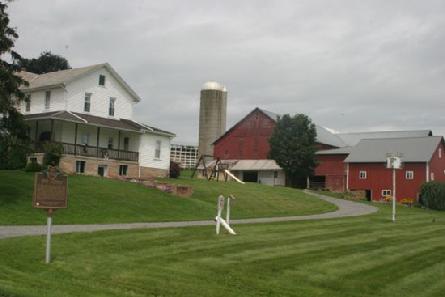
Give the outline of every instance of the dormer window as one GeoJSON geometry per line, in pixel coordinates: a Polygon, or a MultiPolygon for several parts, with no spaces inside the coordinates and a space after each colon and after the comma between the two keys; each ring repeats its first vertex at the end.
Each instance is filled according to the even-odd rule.
{"type": "Polygon", "coordinates": [[[91,95],[93,94],[89,93],[85,93],[84,110],[86,112],[90,112],[91,102],[91,95]]]}
{"type": "Polygon", "coordinates": [[[46,91],[45,96],[45,109],[50,109],[51,93],[51,91],[46,91]]]}
{"type": "Polygon", "coordinates": [[[106,80],[106,76],[104,75],[99,75],[99,85],[101,86],[105,86],[106,80]]]}
{"type": "Polygon", "coordinates": [[[115,104],[116,98],[110,98],[109,101],[109,116],[114,116],[115,104]]]}

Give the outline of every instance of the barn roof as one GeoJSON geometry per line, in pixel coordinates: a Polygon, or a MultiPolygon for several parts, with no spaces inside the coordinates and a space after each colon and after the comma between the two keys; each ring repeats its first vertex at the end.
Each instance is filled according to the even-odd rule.
{"type": "MultiPolygon", "coordinates": [[[[325,128],[319,125],[315,125],[317,134],[316,142],[330,145],[336,147],[342,147],[346,145],[341,138],[330,132],[325,128]]],[[[243,118],[234,125],[213,143],[216,143],[223,138],[228,134],[238,125],[251,114],[256,111],[260,111],[271,119],[276,122],[281,115],[256,107],[256,108],[249,113],[243,118]]]]}
{"type": "Polygon", "coordinates": [[[106,68],[112,75],[124,88],[133,98],[136,101],[140,101],[140,98],[135,92],[123,79],[107,62],[102,64],[97,64],[85,67],[68,69],[59,71],[52,72],[41,74],[37,74],[25,71],[19,72],[16,74],[28,82],[30,84],[27,86],[22,86],[21,89],[25,92],[30,91],[34,91],[43,89],[52,88],[64,87],[68,83],[77,79],[92,72],[102,68],[106,68]]]}
{"type": "Polygon", "coordinates": [[[247,171],[252,170],[256,171],[277,170],[281,170],[282,168],[277,164],[276,164],[275,160],[264,159],[262,160],[239,160],[234,166],[229,169],[232,171],[247,171]]]}
{"type": "Polygon", "coordinates": [[[359,163],[386,162],[387,154],[394,153],[400,153],[402,162],[426,162],[430,160],[438,145],[444,139],[440,136],[428,136],[424,137],[387,138],[377,139],[363,139],[354,147],[349,155],[345,160],[345,162],[354,163],[359,163]]]}
{"type": "Polygon", "coordinates": [[[344,143],[345,143],[349,146],[353,146],[359,143],[363,139],[371,139],[394,138],[417,137],[432,136],[432,130],[408,130],[406,131],[379,131],[361,132],[341,133],[335,134],[340,137],[344,143]]]}
{"type": "Polygon", "coordinates": [[[347,147],[333,148],[335,149],[321,150],[316,152],[317,155],[332,155],[339,154],[337,155],[345,154],[349,154],[353,148],[349,146],[345,146],[347,147]]]}

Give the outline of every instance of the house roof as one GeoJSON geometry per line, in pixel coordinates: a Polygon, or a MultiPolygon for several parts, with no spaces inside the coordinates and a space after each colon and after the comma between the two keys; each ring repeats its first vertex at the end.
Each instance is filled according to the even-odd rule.
{"type": "Polygon", "coordinates": [[[30,84],[27,86],[22,86],[21,89],[25,92],[34,91],[43,89],[63,87],[67,84],[83,76],[102,68],[106,68],[113,76],[117,81],[119,81],[126,91],[133,97],[134,101],[140,101],[141,99],[135,92],[123,79],[108,63],[103,63],[80,68],[76,68],[41,74],[40,75],[29,72],[19,72],[16,74],[25,80],[30,84]]]}
{"type": "Polygon", "coordinates": [[[345,160],[345,162],[354,163],[386,162],[387,154],[392,153],[396,154],[400,152],[402,162],[426,162],[430,160],[438,145],[444,139],[440,136],[427,136],[423,137],[388,138],[374,139],[363,139],[354,147],[349,155],[345,160]]]}
{"type": "Polygon", "coordinates": [[[383,131],[361,132],[341,133],[335,134],[341,138],[344,143],[349,146],[353,146],[359,143],[361,139],[371,139],[394,138],[415,137],[432,136],[432,130],[410,130],[406,131],[383,131]]]}
{"type": "Polygon", "coordinates": [[[234,166],[229,169],[232,171],[247,171],[252,170],[256,171],[277,170],[281,170],[281,167],[277,164],[276,164],[275,160],[264,159],[262,160],[239,160],[234,166]]]}
{"type": "Polygon", "coordinates": [[[337,155],[345,154],[349,154],[353,148],[349,146],[345,146],[347,147],[343,147],[331,149],[318,151],[315,153],[318,155],[332,155],[339,154],[337,155]]]}
{"type": "Polygon", "coordinates": [[[136,122],[128,119],[117,119],[105,118],[92,115],[74,112],[64,111],[54,111],[50,112],[35,114],[30,114],[24,115],[25,120],[52,119],[66,121],[83,124],[87,124],[99,127],[103,127],[136,132],[158,134],[165,135],[170,137],[174,137],[176,135],[174,133],[167,131],[141,123],[136,122]]]}

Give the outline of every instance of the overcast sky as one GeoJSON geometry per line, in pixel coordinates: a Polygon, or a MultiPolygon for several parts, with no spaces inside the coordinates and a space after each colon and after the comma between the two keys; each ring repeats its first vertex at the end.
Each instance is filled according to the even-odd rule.
{"type": "Polygon", "coordinates": [[[143,99],[136,107],[135,114],[137,120],[177,133],[176,143],[197,143],[200,88],[205,81],[216,80],[227,86],[228,92],[228,128],[257,106],[278,113],[306,113],[318,124],[339,131],[354,131],[408,129],[432,129],[435,135],[445,135],[445,1],[257,1],[169,1],[51,0],[14,0],[9,9],[12,25],[16,26],[20,36],[16,43],[16,50],[25,57],[36,57],[46,49],[67,58],[72,67],[80,67],[108,61],[143,99]]]}

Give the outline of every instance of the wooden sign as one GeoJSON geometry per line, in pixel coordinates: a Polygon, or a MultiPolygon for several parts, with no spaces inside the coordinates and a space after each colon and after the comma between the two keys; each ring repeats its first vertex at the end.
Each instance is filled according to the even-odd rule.
{"type": "Polygon", "coordinates": [[[67,176],[60,174],[55,167],[50,167],[47,173],[36,173],[35,178],[34,184],[33,205],[34,208],[54,209],[63,208],[67,208],[67,176]]]}

